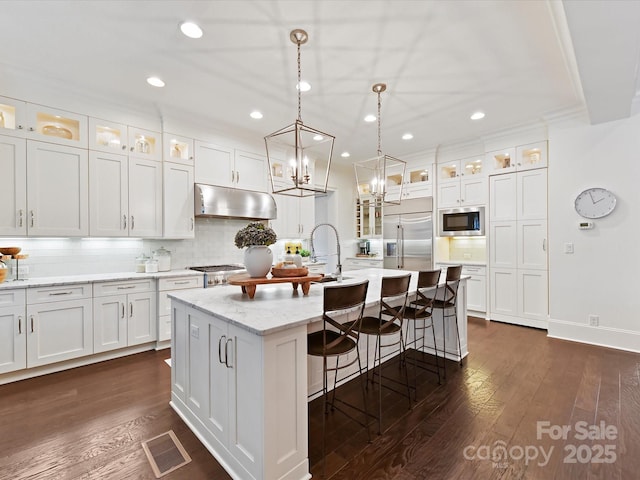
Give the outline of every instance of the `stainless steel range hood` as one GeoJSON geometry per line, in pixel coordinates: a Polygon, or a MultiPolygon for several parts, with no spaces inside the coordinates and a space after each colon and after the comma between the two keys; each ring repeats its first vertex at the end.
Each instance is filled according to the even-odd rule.
{"type": "Polygon", "coordinates": [[[212,217],[235,218],[265,220],[277,218],[277,211],[275,201],[271,195],[266,193],[202,184],[195,184],[194,205],[196,217],[212,217]]]}

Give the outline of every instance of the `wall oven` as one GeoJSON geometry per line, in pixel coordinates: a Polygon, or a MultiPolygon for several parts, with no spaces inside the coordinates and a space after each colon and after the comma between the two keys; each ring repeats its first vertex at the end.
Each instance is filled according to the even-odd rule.
{"type": "Polygon", "coordinates": [[[485,207],[480,206],[478,207],[467,207],[439,210],[439,236],[485,236],[485,207]]]}

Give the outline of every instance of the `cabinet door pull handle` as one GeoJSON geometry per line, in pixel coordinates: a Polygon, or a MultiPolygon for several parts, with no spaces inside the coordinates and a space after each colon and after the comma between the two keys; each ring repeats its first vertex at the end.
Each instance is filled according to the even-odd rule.
{"type": "Polygon", "coordinates": [[[32,314],[30,317],[31,329],[31,333],[34,333],[34,318],[32,314]]]}
{"type": "Polygon", "coordinates": [[[134,303],[130,302],[130,309],[129,307],[130,313],[130,317],[133,317],[133,304],[134,303]]]}
{"type": "Polygon", "coordinates": [[[190,218],[191,224],[191,231],[195,230],[194,229],[194,218],[192,217],[190,218]]]}
{"type": "Polygon", "coordinates": [[[18,330],[19,334],[22,334],[22,318],[20,315],[18,318],[18,330]]]}
{"type": "Polygon", "coordinates": [[[122,309],[121,318],[125,318],[125,305],[123,302],[121,305],[122,309]]]}
{"type": "Polygon", "coordinates": [[[133,289],[137,287],[134,285],[129,285],[127,286],[118,286],[117,288],[118,290],[122,290],[133,289]]]}
{"type": "Polygon", "coordinates": [[[546,251],[546,239],[547,238],[543,239],[543,241],[542,245],[543,251],[547,252],[546,251]]]}
{"type": "Polygon", "coordinates": [[[35,215],[33,210],[31,210],[30,213],[30,226],[33,227],[34,227],[34,221],[35,215]]]}
{"type": "Polygon", "coordinates": [[[226,336],[224,335],[222,335],[219,340],[218,350],[219,362],[220,363],[225,363],[222,358],[222,348],[221,346],[223,339],[226,340],[226,336]]]}
{"type": "Polygon", "coordinates": [[[62,292],[51,292],[50,291],[49,296],[54,296],[69,295],[73,294],[73,291],[66,291],[62,292]]]}
{"type": "Polygon", "coordinates": [[[175,284],[173,285],[180,285],[189,284],[189,281],[177,281],[173,283],[175,284]]]}
{"type": "Polygon", "coordinates": [[[233,365],[229,363],[228,349],[229,343],[231,343],[234,341],[230,338],[226,340],[225,345],[225,363],[228,369],[229,368],[233,368],[233,365]]]}
{"type": "Polygon", "coordinates": [[[236,171],[236,183],[239,183],[239,173],[240,172],[236,171]]]}
{"type": "Polygon", "coordinates": [[[123,229],[126,229],[127,227],[127,219],[126,215],[123,215],[123,229]]]}
{"type": "Polygon", "coordinates": [[[235,171],[232,170],[231,173],[231,182],[234,183],[235,179],[235,171]]]}
{"type": "Polygon", "coordinates": [[[134,228],[134,217],[135,216],[131,215],[130,222],[130,229],[133,230],[134,228]]]}
{"type": "Polygon", "coordinates": [[[21,227],[23,226],[23,213],[24,213],[22,209],[20,209],[18,213],[18,226],[21,227]]]}

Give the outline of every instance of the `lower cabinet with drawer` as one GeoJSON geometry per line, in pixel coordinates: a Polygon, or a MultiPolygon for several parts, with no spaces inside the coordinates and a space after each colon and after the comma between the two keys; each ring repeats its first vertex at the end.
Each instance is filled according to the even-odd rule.
{"type": "Polygon", "coordinates": [[[61,285],[26,289],[26,323],[22,326],[26,331],[27,368],[30,368],[93,354],[94,350],[93,344],[92,290],[90,282],[83,284],[61,285]]]}
{"type": "MultiPolygon", "coordinates": [[[[486,266],[480,265],[468,265],[462,264],[462,270],[461,275],[467,275],[470,277],[467,281],[467,310],[472,312],[483,313],[487,312],[487,294],[486,271],[486,266]]],[[[436,263],[435,268],[439,268],[443,269],[442,279],[446,274],[445,269],[453,263],[436,263]]]]}
{"type": "Polygon", "coordinates": [[[93,346],[96,353],[157,341],[157,325],[156,282],[154,278],[140,280],[118,281],[98,283],[94,283],[93,313],[94,317],[93,346]]]}
{"type": "Polygon", "coordinates": [[[202,276],[182,276],[178,277],[169,277],[158,279],[158,342],[165,342],[171,339],[171,300],[167,294],[181,290],[203,288],[203,280],[202,276]]]}
{"type": "Polygon", "coordinates": [[[383,268],[383,259],[359,258],[346,258],[343,265],[343,271],[349,271],[370,268],[383,268]]]}

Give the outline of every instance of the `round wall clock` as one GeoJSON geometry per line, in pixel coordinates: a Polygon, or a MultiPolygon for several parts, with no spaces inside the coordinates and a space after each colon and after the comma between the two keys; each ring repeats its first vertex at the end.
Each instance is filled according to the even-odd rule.
{"type": "Polygon", "coordinates": [[[576,212],[583,217],[592,219],[604,217],[612,212],[615,208],[617,199],[613,193],[606,189],[595,187],[586,189],[577,195],[574,204],[576,212]]]}

